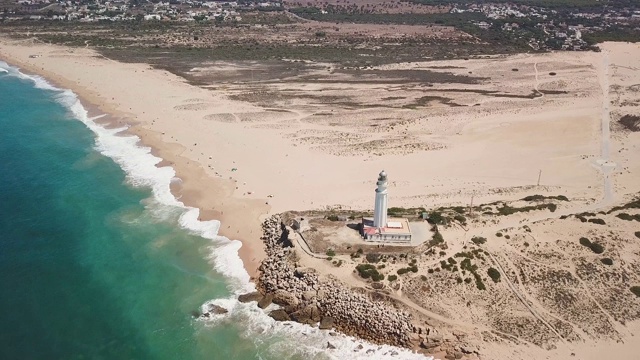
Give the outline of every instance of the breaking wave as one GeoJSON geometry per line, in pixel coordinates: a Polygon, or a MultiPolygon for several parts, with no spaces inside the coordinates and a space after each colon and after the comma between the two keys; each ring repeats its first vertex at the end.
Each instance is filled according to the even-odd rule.
{"type": "MultiPolygon", "coordinates": [[[[175,198],[170,190],[171,183],[177,180],[175,170],[169,166],[156,166],[163,160],[151,154],[151,148],[141,145],[139,137],[124,133],[127,127],[108,129],[95,122],[103,116],[91,117],[74,92],[55,87],[45,79],[37,75],[26,75],[18,69],[0,61],[0,72],[33,82],[36,88],[51,91],[56,101],[65,106],[75,118],[81,121],[95,134],[96,148],[99,152],[115,161],[125,171],[127,182],[133,186],[151,188],[153,196],[147,205],[151,211],[179,214],[179,225],[191,232],[212,241],[210,259],[216,270],[227,278],[229,290],[236,295],[256,290],[237,252],[243,244],[239,241],[217,235],[221,224],[218,220],[199,221],[199,209],[187,206],[175,198]]],[[[216,304],[230,311],[225,315],[215,315],[213,319],[204,322],[204,326],[219,326],[225,324],[239,325],[242,337],[255,343],[259,353],[258,358],[299,359],[428,359],[421,355],[396,347],[375,345],[359,339],[292,322],[276,322],[253,304],[244,304],[237,301],[236,296],[225,299],[213,299],[201,306],[204,313],[210,304],[216,304]],[[332,348],[328,350],[328,342],[332,348]]]]}

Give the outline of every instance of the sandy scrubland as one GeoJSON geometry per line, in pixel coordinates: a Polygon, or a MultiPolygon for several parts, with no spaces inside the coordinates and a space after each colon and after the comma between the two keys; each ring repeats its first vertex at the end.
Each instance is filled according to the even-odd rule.
{"type": "MultiPolygon", "coordinates": [[[[221,220],[221,234],[244,242],[240,253],[250,274],[254,274],[263,255],[259,223],[266,215],[292,210],[335,209],[371,211],[375,176],[384,168],[390,177],[390,206],[435,208],[474,205],[464,224],[440,227],[447,246],[431,252],[423,248],[410,252],[421,270],[384,285],[387,292],[451,340],[474,345],[483,359],[565,359],[634,358],[640,301],[628,288],[640,284],[639,221],[622,219],[639,214],[638,208],[612,210],[613,206],[631,203],[640,190],[640,124],[632,117],[640,115],[640,45],[606,42],[600,52],[530,54],[354,67],[289,59],[277,68],[254,62],[205,62],[187,71],[189,80],[145,64],[125,64],[109,59],[90,49],[60,47],[28,41],[1,40],[0,58],[73,90],[94,107],[94,114],[111,113],[110,126],[126,126],[178,173],[174,191],[186,204],[200,208],[202,218],[221,220]],[[499,209],[554,203],[558,207],[504,214],[499,209]],[[564,196],[569,200],[516,201],[533,194],[564,196]],[[605,248],[598,254],[579,242],[582,237],[605,248]],[[487,278],[487,269],[496,268],[503,275],[498,283],[487,278]],[[478,273],[487,289],[477,290],[473,272],[478,273]],[[469,240],[474,236],[486,238],[480,245],[469,240]]],[[[301,260],[354,286],[370,287],[352,272],[360,260],[343,253],[344,266],[309,257],[301,260]]],[[[385,271],[391,273],[410,260],[395,258],[385,271]]],[[[446,355],[436,345],[427,351],[442,357],[446,355]]]]}

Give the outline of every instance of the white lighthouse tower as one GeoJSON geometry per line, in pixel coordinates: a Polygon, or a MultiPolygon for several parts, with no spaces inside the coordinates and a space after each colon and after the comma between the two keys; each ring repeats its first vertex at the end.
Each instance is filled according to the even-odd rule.
{"type": "Polygon", "coordinates": [[[375,198],[374,219],[374,228],[383,228],[387,226],[387,174],[383,169],[380,173],[378,178],[375,198]]]}

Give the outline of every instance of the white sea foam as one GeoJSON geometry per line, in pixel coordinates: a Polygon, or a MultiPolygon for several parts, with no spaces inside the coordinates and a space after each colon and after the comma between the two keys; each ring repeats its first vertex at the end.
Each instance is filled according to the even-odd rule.
{"type": "MultiPolygon", "coordinates": [[[[170,191],[170,183],[176,179],[174,169],[168,166],[160,167],[155,166],[162,160],[151,153],[151,149],[140,144],[138,137],[124,134],[125,127],[114,129],[104,128],[95,122],[99,117],[90,118],[87,111],[72,91],[56,88],[40,76],[23,74],[18,69],[0,61],[0,72],[32,81],[37,88],[55,92],[55,99],[68,108],[75,118],[81,121],[96,134],[96,150],[111,158],[123,168],[127,175],[127,180],[131,185],[152,188],[153,197],[147,205],[151,211],[159,211],[180,212],[179,224],[186,229],[212,241],[211,259],[216,270],[228,278],[231,290],[235,295],[256,290],[237,253],[242,245],[238,240],[231,240],[217,235],[220,227],[220,221],[198,221],[199,209],[186,206],[174,197],[170,191]]],[[[327,331],[292,322],[276,322],[253,304],[244,304],[237,301],[236,296],[226,299],[216,299],[201,305],[204,311],[210,303],[221,306],[229,310],[227,314],[214,316],[206,325],[211,326],[227,323],[241,324],[244,331],[243,338],[254,341],[261,351],[266,351],[268,357],[282,358],[285,354],[309,358],[320,356],[332,359],[425,359],[424,356],[391,346],[379,346],[355,338],[342,335],[332,336],[327,331]],[[326,349],[327,342],[331,343],[336,349],[326,349]]]]}

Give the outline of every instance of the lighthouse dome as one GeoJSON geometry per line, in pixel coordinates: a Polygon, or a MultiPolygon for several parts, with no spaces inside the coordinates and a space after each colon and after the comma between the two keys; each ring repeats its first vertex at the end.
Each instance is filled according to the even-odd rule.
{"type": "Polygon", "coordinates": [[[379,180],[386,180],[387,178],[387,174],[383,169],[379,174],[379,180]]]}

